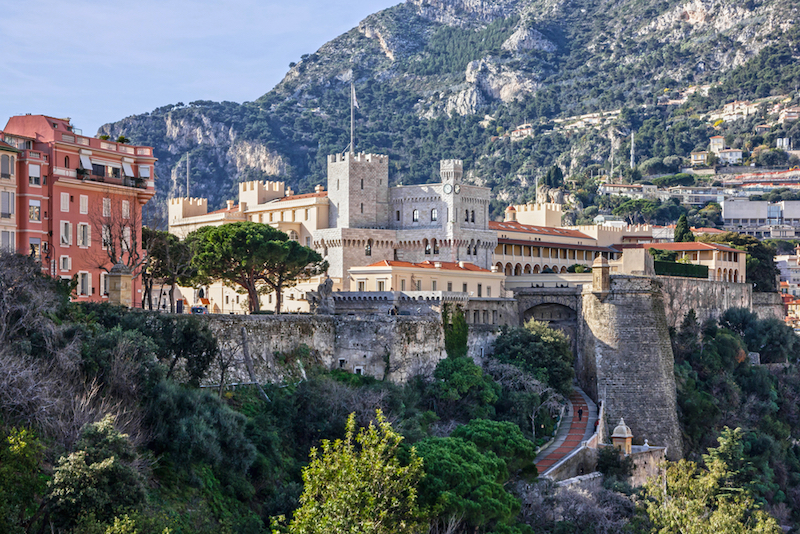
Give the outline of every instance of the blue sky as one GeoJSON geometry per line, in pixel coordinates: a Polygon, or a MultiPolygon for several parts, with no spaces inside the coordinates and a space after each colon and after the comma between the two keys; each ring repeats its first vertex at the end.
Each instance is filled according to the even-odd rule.
{"type": "Polygon", "coordinates": [[[400,0],[304,0],[286,1],[264,0],[141,0],[122,2],[114,0],[29,0],[4,3],[0,20],[0,129],[11,115],[30,113],[72,118],[74,126],[83,130],[84,135],[94,135],[100,125],[170,104],[202,100],[253,101],[276,85],[288,70],[288,64],[352,28],[371,13],[398,4],[400,0]]]}

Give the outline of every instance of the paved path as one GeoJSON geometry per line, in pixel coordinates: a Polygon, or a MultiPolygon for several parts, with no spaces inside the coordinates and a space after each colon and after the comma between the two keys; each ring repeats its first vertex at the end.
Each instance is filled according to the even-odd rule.
{"type": "Polygon", "coordinates": [[[554,441],[537,455],[535,462],[540,475],[544,474],[549,468],[580,446],[581,442],[589,438],[594,431],[594,424],[597,419],[597,410],[596,406],[583,391],[576,387],[570,396],[564,419],[554,441]]]}

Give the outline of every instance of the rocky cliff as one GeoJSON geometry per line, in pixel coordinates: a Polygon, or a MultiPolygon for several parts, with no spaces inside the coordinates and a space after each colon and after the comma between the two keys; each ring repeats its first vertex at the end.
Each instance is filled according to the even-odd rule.
{"type": "MultiPolygon", "coordinates": [[[[434,176],[435,161],[443,157],[461,157],[473,171],[472,177],[517,197],[525,194],[519,177],[557,161],[570,168],[607,160],[611,137],[626,137],[634,121],[629,117],[581,135],[554,133],[552,118],[629,108],[643,121],[654,116],[666,123],[677,118],[655,107],[659,95],[697,83],[723,83],[732,72],[752,64],[761,50],[788,45],[790,58],[797,56],[796,35],[797,5],[776,0],[695,0],[687,1],[625,0],[409,0],[405,3],[368,16],[355,28],[292,64],[283,81],[256,101],[241,104],[205,102],[171,105],[103,126],[99,133],[128,136],[133,142],[155,145],[158,162],[157,203],[185,191],[187,154],[190,160],[190,194],[208,196],[214,208],[233,195],[238,181],[279,176],[301,192],[324,180],[324,155],[345,149],[349,138],[349,84],[354,82],[359,100],[357,149],[390,153],[392,179],[406,183],[426,181],[434,176]],[[535,139],[517,147],[491,141],[493,136],[530,120],[537,124],[535,139]]],[[[768,93],[780,92],[798,81],[796,73],[769,81],[768,93]]],[[[679,155],[694,148],[692,140],[671,149],[679,155]]],[[[654,147],[639,148],[644,158],[660,154],[654,147]]],[[[679,115],[681,121],[701,110],[696,107],[679,115]]],[[[736,97],[750,97],[746,88],[736,97]]]]}

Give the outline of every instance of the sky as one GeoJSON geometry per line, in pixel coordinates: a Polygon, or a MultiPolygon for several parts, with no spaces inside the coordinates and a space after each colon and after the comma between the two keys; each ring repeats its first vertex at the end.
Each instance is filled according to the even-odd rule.
{"type": "Polygon", "coordinates": [[[288,71],[288,65],[354,27],[368,15],[396,4],[401,0],[130,0],[26,0],[4,3],[0,24],[0,130],[10,116],[28,113],[71,118],[73,126],[83,130],[83,135],[94,135],[100,125],[170,104],[200,100],[245,102],[255,100],[275,86],[288,71]]]}

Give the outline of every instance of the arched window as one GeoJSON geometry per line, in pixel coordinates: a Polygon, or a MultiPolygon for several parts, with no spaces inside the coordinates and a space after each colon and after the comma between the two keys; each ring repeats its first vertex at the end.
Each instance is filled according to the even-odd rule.
{"type": "Polygon", "coordinates": [[[436,208],[433,208],[431,211],[431,215],[430,215],[432,223],[433,222],[438,220],[438,212],[436,208]]]}
{"type": "Polygon", "coordinates": [[[293,241],[299,241],[299,237],[296,231],[292,230],[289,233],[289,239],[293,241]]]}
{"type": "Polygon", "coordinates": [[[468,243],[466,251],[466,255],[469,256],[472,254],[471,251],[471,245],[469,244],[468,243]]]}
{"type": "Polygon", "coordinates": [[[425,238],[423,242],[424,246],[424,254],[429,255],[431,254],[431,246],[428,240],[426,239],[425,238]]]}
{"type": "Polygon", "coordinates": [[[471,222],[474,223],[475,221],[475,213],[473,209],[471,212],[471,222]]]}
{"type": "Polygon", "coordinates": [[[64,167],[68,169],[69,169],[70,165],[69,156],[65,156],[64,159],[64,167]]]}
{"type": "Polygon", "coordinates": [[[437,240],[435,239],[432,240],[433,246],[433,253],[434,255],[438,255],[439,253],[439,245],[437,240]]]}
{"type": "Polygon", "coordinates": [[[372,247],[373,241],[370,239],[369,239],[365,247],[365,255],[367,256],[371,256],[372,252],[372,247]]]}
{"type": "Polygon", "coordinates": [[[465,210],[465,222],[469,222],[469,210],[465,210]]]}
{"type": "Polygon", "coordinates": [[[470,244],[471,245],[470,248],[472,252],[472,255],[477,255],[477,248],[476,248],[474,240],[472,240],[470,244]]]}
{"type": "Polygon", "coordinates": [[[415,209],[412,212],[412,222],[418,222],[419,220],[419,210],[415,209]]]}

